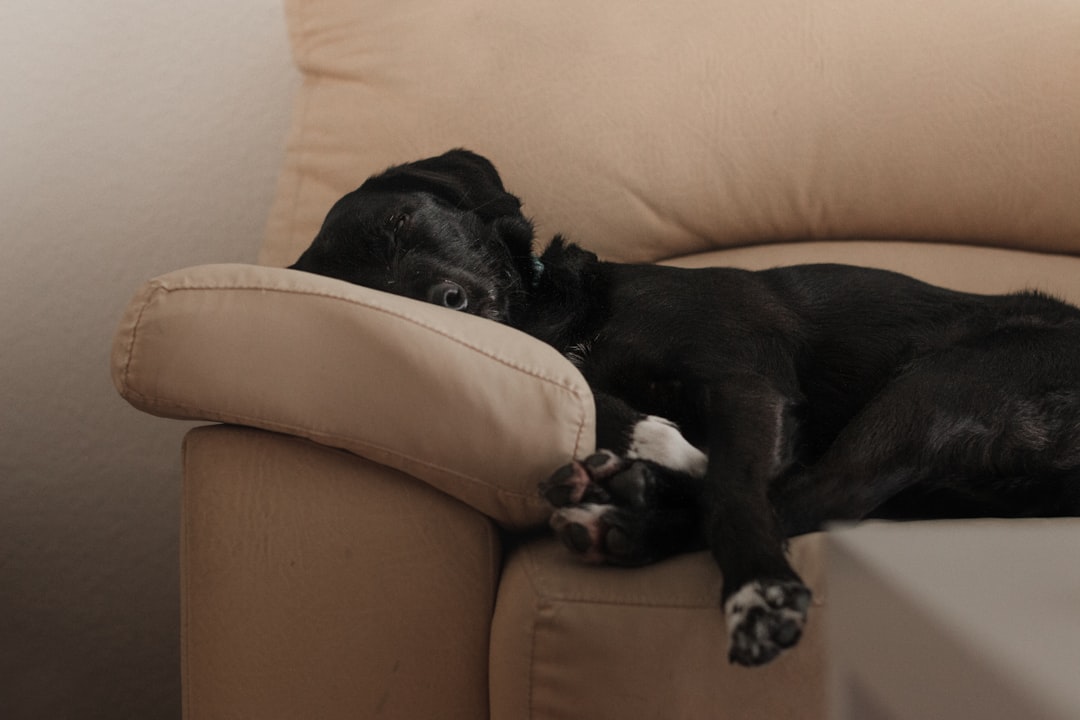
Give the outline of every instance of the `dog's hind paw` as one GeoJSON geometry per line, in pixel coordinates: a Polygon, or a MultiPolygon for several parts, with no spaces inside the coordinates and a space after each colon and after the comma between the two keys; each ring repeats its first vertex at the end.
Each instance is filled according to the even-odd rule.
{"type": "MultiPolygon", "coordinates": [[[[623,458],[609,451],[600,451],[581,461],[576,461],[559,469],[540,486],[541,495],[556,508],[549,522],[558,538],[571,550],[588,562],[622,565],[639,565],[653,561],[668,553],[654,541],[655,530],[665,530],[661,523],[670,523],[673,513],[653,505],[657,479],[653,466],[648,462],[623,458]]],[[[664,534],[678,537],[679,530],[664,534]]]]}
{"type": "Polygon", "coordinates": [[[761,665],[772,660],[782,651],[796,644],[801,636],[811,599],[811,591],[798,580],[758,580],[746,583],[726,600],[724,607],[730,641],[729,658],[731,662],[747,666],[761,665]]]}
{"type": "Polygon", "coordinates": [[[702,543],[695,503],[698,481],[690,476],[669,470],[649,461],[621,457],[609,451],[600,451],[581,461],[576,461],[559,469],[539,487],[542,496],[555,508],[550,524],[565,545],[588,561],[627,566],[635,566],[657,561],[672,554],[698,548],[702,543]]]}

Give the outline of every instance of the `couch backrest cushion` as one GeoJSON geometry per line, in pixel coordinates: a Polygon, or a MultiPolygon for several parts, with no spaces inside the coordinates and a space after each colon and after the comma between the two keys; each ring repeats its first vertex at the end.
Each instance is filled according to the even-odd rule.
{"type": "Polygon", "coordinates": [[[266,264],[287,265],[310,242],[332,202],[376,170],[462,145],[490,156],[545,236],[560,230],[611,259],[651,261],[716,248],[800,238],[931,238],[1077,253],[1080,235],[1080,4],[1055,0],[952,0],[936,3],[897,3],[887,0],[675,0],[659,3],[493,0],[434,3],[417,0],[285,0],[296,59],[304,75],[279,193],[261,260],[266,264]]]}

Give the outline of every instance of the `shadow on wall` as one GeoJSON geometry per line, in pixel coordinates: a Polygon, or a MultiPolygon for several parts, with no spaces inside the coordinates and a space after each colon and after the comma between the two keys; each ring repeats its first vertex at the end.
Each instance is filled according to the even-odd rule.
{"type": "Polygon", "coordinates": [[[126,302],[143,279],[180,267],[207,262],[255,261],[276,180],[298,77],[292,64],[279,0],[140,4],[114,0],[85,4],[45,0],[6,0],[0,14],[0,87],[7,102],[0,118],[0,206],[4,260],[0,265],[0,321],[5,341],[0,354],[0,625],[0,717],[10,720],[49,718],[174,718],[179,716],[178,515],[182,423],[155,420],[128,407],[112,389],[108,361],[111,338],[126,302]]]}

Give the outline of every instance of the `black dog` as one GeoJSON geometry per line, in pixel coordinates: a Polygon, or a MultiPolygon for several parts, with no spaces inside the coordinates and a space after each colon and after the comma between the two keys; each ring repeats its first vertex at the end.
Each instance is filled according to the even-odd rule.
{"type": "Polygon", "coordinates": [[[723,598],[733,662],[760,665],[799,640],[811,595],[785,558],[786,537],[820,528],[825,521],[888,518],[1080,515],[1080,310],[1032,291],[988,297],[944,290],[892,272],[835,265],[807,265],[753,272],[723,268],[691,270],[606,262],[557,236],[538,259],[533,253],[533,229],[487,159],[458,149],[435,158],[394,167],[368,181],[334,205],[312,245],[294,267],[504,322],[555,346],[575,363],[595,391],[598,445],[606,450],[555,472],[541,491],[556,508],[551,523],[564,543],[590,560],[635,566],[701,546],[710,548],[723,573],[723,598]]]}

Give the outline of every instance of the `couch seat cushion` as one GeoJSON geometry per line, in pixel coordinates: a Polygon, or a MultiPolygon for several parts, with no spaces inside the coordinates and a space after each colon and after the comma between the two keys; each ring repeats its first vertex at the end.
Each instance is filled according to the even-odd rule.
{"type": "Polygon", "coordinates": [[[816,594],[807,629],[798,646],[766,666],[750,669],[728,663],[724,621],[719,606],[721,576],[707,551],[682,555],[654,565],[632,569],[584,565],[554,541],[544,539],[525,544],[509,554],[499,591],[491,638],[491,715],[494,720],[530,718],[709,718],[720,720],[747,718],[816,718],[824,716],[824,601],[823,535],[813,534],[794,539],[791,545],[792,564],[816,594]]]}

